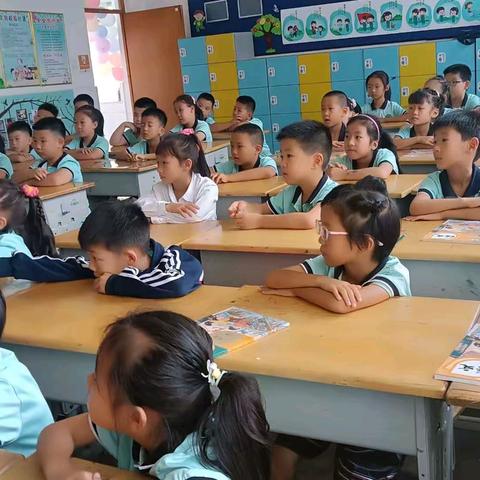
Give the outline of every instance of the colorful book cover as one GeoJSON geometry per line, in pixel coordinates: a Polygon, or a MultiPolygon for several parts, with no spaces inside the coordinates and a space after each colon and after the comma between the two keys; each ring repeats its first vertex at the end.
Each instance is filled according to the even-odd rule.
{"type": "Polygon", "coordinates": [[[200,320],[199,323],[211,336],[215,344],[214,356],[216,357],[245,346],[263,337],[289,326],[288,322],[236,307],[230,308],[210,315],[200,320]]]}
{"type": "Polygon", "coordinates": [[[452,243],[465,244],[480,244],[480,221],[448,220],[437,227],[423,238],[424,241],[428,241],[452,243]]]}

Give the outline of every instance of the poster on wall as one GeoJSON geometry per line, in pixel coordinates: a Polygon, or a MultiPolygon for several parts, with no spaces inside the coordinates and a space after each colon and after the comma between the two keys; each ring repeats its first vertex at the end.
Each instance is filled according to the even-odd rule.
{"type": "Polygon", "coordinates": [[[63,14],[53,13],[40,13],[32,12],[32,22],[39,68],[40,70],[42,84],[60,84],[71,83],[71,76],[66,39],[63,14]]]}
{"type": "Polygon", "coordinates": [[[33,39],[29,12],[17,11],[0,11],[0,49],[2,57],[2,64],[1,87],[14,87],[36,85],[40,84],[40,78],[33,39]]]}
{"type": "Polygon", "coordinates": [[[365,1],[359,1],[343,2],[296,8],[281,9],[282,41],[284,45],[314,42],[344,38],[354,38],[397,33],[406,33],[423,29],[447,29],[453,27],[462,27],[480,24],[480,0],[423,0],[408,2],[377,0],[365,1]]]}

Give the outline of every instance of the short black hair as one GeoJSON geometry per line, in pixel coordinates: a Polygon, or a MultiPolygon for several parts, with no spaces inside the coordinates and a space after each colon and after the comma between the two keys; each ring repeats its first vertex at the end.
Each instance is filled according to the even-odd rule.
{"type": "Polygon", "coordinates": [[[148,108],[157,108],[157,106],[156,102],[152,99],[148,97],[141,97],[134,102],[134,107],[139,108],[145,109],[148,108]]]}
{"type": "Polygon", "coordinates": [[[264,140],[264,135],[262,129],[257,125],[250,123],[247,123],[240,125],[235,128],[232,133],[241,133],[248,134],[251,138],[251,140],[255,142],[255,144],[263,146],[264,140]]]}
{"type": "Polygon", "coordinates": [[[206,92],[202,92],[197,98],[197,102],[202,99],[206,100],[212,103],[212,107],[215,103],[215,100],[214,96],[210,93],[206,92]]]}
{"type": "Polygon", "coordinates": [[[162,110],[157,108],[150,107],[152,108],[147,108],[142,114],[142,118],[149,116],[157,118],[162,126],[165,126],[167,123],[167,117],[166,113],[162,110]]]}
{"type": "Polygon", "coordinates": [[[33,126],[33,131],[42,131],[47,130],[57,134],[65,139],[66,133],[66,129],[63,121],[57,118],[51,117],[46,117],[36,122],[33,126]]]}
{"type": "Polygon", "coordinates": [[[236,99],[236,102],[241,104],[247,107],[248,111],[253,115],[255,111],[256,107],[256,103],[252,96],[242,95],[236,99]]]}
{"type": "Polygon", "coordinates": [[[342,108],[347,107],[349,107],[349,99],[346,94],[342,91],[337,90],[333,90],[328,92],[322,97],[325,98],[332,97],[336,97],[339,101],[340,104],[342,108]]]}
{"type": "Polygon", "coordinates": [[[7,133],[8,135],[15,132],[19,131],[27,133],[30,136],[32,136],[32,130],[29,124],[25,121],[17,121],[10,124],[7,128],[7,133]]]}
{"type": "Polygon", "coordinates": [[[313,120],[305,120],[291,124],[282,128],[277,136],[277,140],[280,141],[287,139],[292,139],[298,142],[302,149],[307,153],[312,154],[318,152],[322,153],[324,157],[324,169],[328,165],[332,150],[332,142],[331,135],[328,128],[320,122],[313,120]]]}
{"type": "Polygon", "coordinates": [[[0,339],[1,339],[6,322],[6,302],[4,297],[3,292],[0,291],[0,339]]]}
{"type": "Polygon", "coordinates": [[[117,251],[123,248],[130,247],[137,247],[147,252],[149,248],[150,235],[149,222],[147,218],[140,207],[131,201],[124,201],[114,200],[100,203],[87,217],[79,230],[78,239],[82,249],[87,250],[93,246],[101,246],[111,251],[117,251]]]}
{"type": "Polygon", "coordinates": [[[73,103],[75,104],[74,105],[78,102],[87,102],[90,106],[94,107],[94,99],[88,94],[80,94],[75,97],[73,103]]]}
{"type": "Polygon", "coordinates": [[[57,117],[59,112],[58,108],[53,104],[48,102],[45,102],[39,106],[37,110],[44,110],[49,112],[55,117],[57,117]]]}
{"type": "Polygon", "coordinates": [[[438,94],[435,90],[428,88],[423,88],[416,91],[409,95],[408,102],[409,105],[421,105],[427,103],[431,105],[439,110],[439,116],[443,115],[444,105],[444,100],[442,96],[438,94]]]}
{"type": "Polygon", "coordinates": [[[449,66],[443,71],[444,76],[448,74],[459,74],[462,81],[466,82],[467,81],[471,81],[472,75],[471,69],[466,65],[464,64],[454,64],[449,66]]]}
{"type": "MultiPolygon", "coordinates": [[[[449,128],[453,129],[461,135],[462,141],[467,141],[473,138],[478,138],[480,141],[480,111],[476,110],[469,111],[461,110],[456,110],[449,112],[438,119],[433,125],[433,131],[435,135],[437,130],[444,128],[449,128]]],[[[480,157],[480,146],[476,152],[474,158],[474,162],[480,157]]]]}

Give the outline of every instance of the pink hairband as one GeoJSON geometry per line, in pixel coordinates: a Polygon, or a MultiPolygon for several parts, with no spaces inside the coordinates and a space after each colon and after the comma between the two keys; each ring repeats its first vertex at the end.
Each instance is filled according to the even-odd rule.
{"type": "Polygon", "coordinates": [[[361,117],[366,118],[372,122],[375,125],[377,133],[378,139],[379,141],[380,139],[381,134],[380,133],[380,129],[377,123],[371,116],[364,114],[359,114],[356,116],[352,118],[357,118],[361,117]]]}
{"type": "Polygon", "coordinates": [[[195,134],[195,130],[192,128],[185,128],[178,132],[184,135],[193,135],[195,134]]]}

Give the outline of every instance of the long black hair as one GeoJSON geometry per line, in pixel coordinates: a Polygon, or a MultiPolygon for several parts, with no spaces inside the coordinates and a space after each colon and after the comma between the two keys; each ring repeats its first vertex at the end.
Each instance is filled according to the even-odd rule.
{"type": "Polygon", "coordinates": [[[164,310],[130,314],[107,327],[105,336],[98,350],[97,367],[105,355],[108,359],[109,370],[107,379],[115,408],[123,398],[133,405],[152,409],[161,415],[167,438],[163,447],[169,452],[174,451],[190,434],[194,434],[194,443],[204,465],[222,472],[233,480],[265,480],[269,478],[270,462],[268,433],[269,429],[256,380],[234,372],[224,374],[218,384],[221,394],[214,402],[209,383],[203,375],[207,374],[207,360],[213,361],[212,338],[197,323],[182,315],[164,310]]]}
{"type": "Polygon", "coordinates": [[[368,75],[365,82],[366,87],[368,87],[368,83],[370,79],[375,78],[379,79],[382,83],[384,85],[385,91],[385,97],[386,101],[391,99],[391,95],[390,80],[389,76],[386,72],[381,70],[377,70],[368,75]]]}
{"type": "Polygon", "coordinates": [[[347,127],[356,122],[360,123],[364,126],[371,141],[378,141],[377,149],[373,151],[374,158],[380,148],[388,149],[394,154],[398,171],[400,174],[401,172],[397,150],[392,138],[382,127],[381,123],[379,122],[377,118],[371,115],[360,114],[351,118],[347,123],[347,127]]]}
{"type": "Polygon", "coordinates": [[[181,164],[189,158],[192,162],[192,173],[198,173],[202,176],[210,178],[210,170],[208,166],[201,142],[195,134],[188,135],[180,133],[171,133],[166,135],[158,145],[156,152],[157,157],[166,154],[176,157],[181,164]]]}
{"type": "Polygon", "coordinates": [[[436,91],[432,89],[428,88],[423,88],[416,91],[409,95],[408,101],[409,105],[421,105],[427,103],[438,109],[439,112],[437,118],[443,115],[444,109],[444,101],[442,96],[436,91]]]}
{"type": "Polygon", "coordinates": [[[34,256],[47,255],[57,257],[57,252],[55,246],[54,236],[46,221],[45,215],[41,201],[38,197],[26,196],[25,191],[25,187],[20,187],[10,180],[2,179],[0,182],[0,211],[3,212],[7,219],[7,224],[3,230],[0,230],[0,235],[8,232],[13,231],[22,236],[28,248],[34,256]]]}
{"type": "Polygon", "coordinates": [[[96,109],[96,108],[89,105],[84,105],[76,110],[74,114],[82,113],[89,117],[92,121],[97,123],[95,130],[96,135],[104,137],[104,119],[103,115],[100,110],[96,109]]]}
{"type": "Polygon", "coordinates": [[[188,106],[190,107],[194,107],[195,115],[196,119],[194,124],[194,128],[197,128],[196,127],[198,120],[204,120],[204,116],[202,111],[198,105],[196,103],[194,99],[191,95],[188,95],[184,94],[177,97],[174,102],[174,105],[178,103],[184,103],[188,106]]]}

